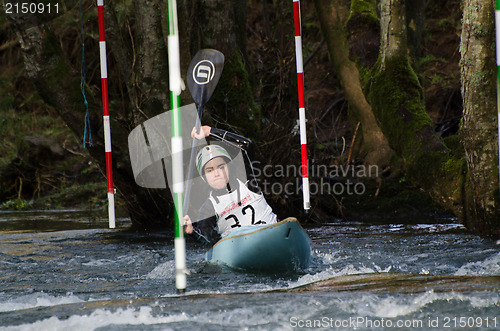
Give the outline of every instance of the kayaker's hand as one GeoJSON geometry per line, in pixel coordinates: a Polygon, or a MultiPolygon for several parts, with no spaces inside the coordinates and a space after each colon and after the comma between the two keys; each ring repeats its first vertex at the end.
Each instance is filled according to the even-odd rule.
{"type": "Polygon", "coordinates": [[[183,217],[185,229],[185,233],[190,234],[194,233],[193,232],[193,228],[192,223],[189,216],[187,215],[186,215],[183,217]]]}
{"type": "Polygon", "coordinates": [[[195,138],[199,140],[200,140],[209,136],[211,128],[210,126],[201,126],[200,128],[200,132],[198,132],[196,131],[196,127],[193,127],[193,129],[191,133],[191,137],[195,138]]]}

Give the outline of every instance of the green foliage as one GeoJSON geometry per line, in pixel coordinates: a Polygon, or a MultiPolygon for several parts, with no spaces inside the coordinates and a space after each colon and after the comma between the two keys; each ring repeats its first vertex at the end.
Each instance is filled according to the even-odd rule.
{"type": "Polygon", "coordinates": [[[31,206],[33,204],[33,200],[27,201],[23,199],[17,199],[13,200],[10,200],[6,201],[1,204],[0,205],[0,210],[24,210],[31,206]]]}
{"type": "Polygon", "coordinates": [[[57,117],[48,113],[44,114],[34,114],[23,110],[18,111],[11,108],[0,112],[0,141],[3,141],[0,145],[0,168],[4,166],[12,160],[16,155],[19,147],[26,136],[37,135],[41,135],[48,136],[56,140],[67,140],[72,138],[71,133],[65,124],[57,117]]]}
{"type": "MultiPolygon", "coordinates": [[[[103,181],[100,182],[92,181],[84,184],[69,182],[65,185],[47,195],[42,196],[41,198],[28,200],[22,199],[14,199],[8,200],[0,204],[0,210],[28,210],[61,209],[68,208],[68,206],[75,208],[98,210],[104,211],[107,207],[106,183],[103,181]]],[[[121,200],[117,196],[116,203],[117,206],[121,204],[121,200]]]]}
{"type": "MultiPolygon", "coordinates": [[[[52,194],[42,198],[37,201],[36,204],[39,208],[47,207],[48,208],[53,208],[62,202],[66,204],[78,205],[82,208],[96,209],[100,209],[104,210],[107,206],[106,184],[104,181],[98,182],[91,181],[83,184],[70,182],[52,194]]],[[[63,208],[62,204],[59,208],[63,208]]]]}

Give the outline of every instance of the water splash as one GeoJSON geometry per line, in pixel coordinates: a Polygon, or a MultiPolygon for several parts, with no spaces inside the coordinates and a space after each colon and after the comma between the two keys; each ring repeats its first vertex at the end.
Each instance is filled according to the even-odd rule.
{"type": "MultiPolygon", "coordinates": [[[[0,302],[0,312],[6,312],[32,308],[39,307],[45,307],[57,305],[76,303],[83,302],[85,301],[72,293],[68,293],[64,296],[55,296],[47,294],[42,292],[43,293],[35,293],[27,295],[23,295],[18,297],[11,298],[4,301],[0,302]]],[[[4,297],[8,296],[4,291],[0,296],[4,297]]]]}
{"type": "Polygon", "coordinates": [[[460,267],[454,274],[458,276],[500,276],[500,252],[496,253],[482,261],[470,262],[460,267]]]}

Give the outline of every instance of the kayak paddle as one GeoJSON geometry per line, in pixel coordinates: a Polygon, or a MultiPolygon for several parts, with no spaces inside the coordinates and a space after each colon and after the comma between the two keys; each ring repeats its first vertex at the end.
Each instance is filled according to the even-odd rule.
{"type": "MultiPolygon", "coordinates": [[[[201,126],[201,119],[204,106],[208,101],[212,95],[217,85],[223,70],[224,62],[224,55],[219,51],[212,49],[202,49],[196,53],[189,65],[187,73],[187,84],[191,95],[197,106],[197,117],[195,127],[198,133],[201,126]]],[[[189,208],[190,195],[196,154],[197,139],[193,138],[189,165],[183,207],[184,205],[183,215],[186,215],[189,208]]]]}

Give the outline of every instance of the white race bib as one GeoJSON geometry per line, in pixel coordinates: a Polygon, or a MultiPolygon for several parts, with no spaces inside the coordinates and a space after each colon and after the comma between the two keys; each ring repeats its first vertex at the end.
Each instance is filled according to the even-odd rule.
{"type": "Polygon", "coordinates": [[[277,218],[271,208],[267,203],[262,193],[258,194],[251,191],[245,184],[238,180],[238,186],[239,194],[235,189],[233,192],[214,198],[211,193],[209,198],[213,205],[217,216],[217,230],[222,237],[226,236],[233,230],[240,227],[264,224],[273,224],[277,222],[277,218]]]}

